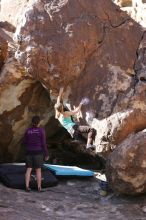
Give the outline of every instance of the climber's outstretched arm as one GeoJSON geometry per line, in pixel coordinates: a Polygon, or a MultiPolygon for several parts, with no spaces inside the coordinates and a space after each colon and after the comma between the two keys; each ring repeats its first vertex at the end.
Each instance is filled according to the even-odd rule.
{"type": "Polygon", "coordinates": [[[63,95],[64,88],[62,86],[59,91],[59,92],[55,106],[54,105],[55,111],[55,117],[57,120],[59,116],[59,112],[56,107],[57,106],[60,104],[61,104],[61,100],[63,95]]]}
{"type": "Polygon", "coordinates": [[[81,110],[82,103],[80,103],[79,106],[74,109],[75,110],[69,111],[65,111],[64,113],[65,118],[66,117],[70,116],[75,115],[81,110]]]}
{"type": "Polygon", "coordinates": [[[59,93],[57,99],[56,104],[60,104],[61,102],[61,101],[63,94],[64,88],[62,86],[59,91],[59,93]]]}

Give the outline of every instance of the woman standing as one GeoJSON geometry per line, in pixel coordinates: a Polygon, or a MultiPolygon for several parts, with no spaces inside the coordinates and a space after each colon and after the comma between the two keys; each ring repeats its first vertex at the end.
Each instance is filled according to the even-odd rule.
{"type": "Polygon", "coordinates": [[[46,144],[46,138],[45,131],[43,128],[39,127],[40,121],[40,117],[38,116],[34,116],[32,119],[32,126],[26,130],[24,138],[24,141],[23,141],[26,147],[26,168],[25,179],[26,191],[28,192],[31,190],[29,186],[32,169],[33,168],[35,169],[36,173],[37,185],[39,193],[41,190],[41,181],[42,177],[41,170],[43,163],[43,159],[48,160],[48,152],[46,144]]]}

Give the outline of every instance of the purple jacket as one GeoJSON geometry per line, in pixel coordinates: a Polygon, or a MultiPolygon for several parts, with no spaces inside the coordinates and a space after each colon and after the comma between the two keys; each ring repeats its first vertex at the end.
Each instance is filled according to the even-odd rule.
{"type": "Polygon", "coordinates": [[[39,152],[39,151],[44,153],[45,156],[48,156],[48,152],[46,144],[46,139],[45,130],[43,128],[37,127],[31,127],[26,130],[23,142],[26,146],[27,153],[28,152],[39,152]]]}

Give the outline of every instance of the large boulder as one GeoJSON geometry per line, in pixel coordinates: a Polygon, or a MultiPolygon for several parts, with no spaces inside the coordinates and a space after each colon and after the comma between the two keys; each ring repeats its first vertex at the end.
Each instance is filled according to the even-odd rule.
{"type": "MultiPolygon", "coordinates": [[[[84,107],[83,112],[84,124],[87,117],[94,118],[98,117],[99,121],[114,114],[116,118],[116,112],[122,113],[130,107],[132,109],[131,99],[135,91],[135,74],[134,65],[137,59],[136,53],[138,49],[144,32],[140,26],[130,18],[126,13],[121,11],[116,5],[109,1],[88,1],[82,0],[78,1],[74,0],[70,1],[49,1],[36,1],[27,8],[17,29],[15,35],[15,40],[20,45],[16,53],[16,57],[24,66],[27,72],[33,77],[38,79],[47,90],[51,90],[51,98],[53,99],[56,92],[60,86],[65,86],[66,89],[65,100],[70,106],[77,105],[84,95],[90,100],[90,105],[84,107]]],[[[139,104],[134,101],[134,108],[139,109],[139,104]]]]}
{"type": "Polygon", "coordinates": [[[146,34],[144,33],[143,37],[140,43],[137,53],[138,58],[135,64],[135,77],[134,92],[129,103],[129,106],[133,107],[135,110],[128,115],[131,117],[126,116],[124,121],[126,122],[125,126],[123,127],[124,124],[120,122],[121,125],[119,125],[118,130],[121,129],[121,132],[117,132],[118,136],[117,136],[120,141],[116,142],[117,147],[114,151],[110,156],[108,160],[106,169],[108,180],[110,184],[112,189],[116,192],[126,194],[135,195],[146,192],[145,171],[144,165],[145,163],[145,134],[146,130],[142,131],[146,126],[145,125],[146,114],[145,107],[145,102],[146,96],[145,92],[146,86],[146,75],[145,77],[146,63],[145,51],[146,45],[146,34]],[[126,140],[126,138],[130,133],[131,135],[126,140]],[[139,109],[140,110],[136,109],[139,105],[139,109]],[[139,132],[136,134],[134,133],[139,132]]]}
{"type": "MultiPolygon", "coordinates": [[[[16,143],[19,143],[22,136],[23,130],[27,127],[30,116],[27,106],[30,102],[34,103],[32,109],[37,109],[44,103],[43,110],[38,111],[39,114],[46,114],[51,104],[50,114],[53,115],[52,107],[60,86],[65,86],[64,102],[70,107],[77,106],[83,97],[89,98],[89,105],[83,107],[83,123],[87,123],[94,127],[97,131],[95,142],[98,151],[98,146],[107,155],[112,150],[132,132],[141,130],[146,126],[146,122],[144,116],[146,110],[145,99],[145,36],[143,28],[133,20],[117,6],[110,1],[102,0],[46,0],[42,1],[38,0],[24,1],[9,1],[8,11],[4,11],[7,1],[1,0],[1,16],[3,22],[7,22],[17,28],[14,37],[16,50],[15,57],[20,64],[17,64],[22,68],[21,72],[14,67],[13,74],[9,74],[16,82],[9,81],[7,74],[1,74],[3,88],[4,92],[0,94],[3,104],[6,96],[8,96],[10,105],[2,104],[1,113],[1,130],[10,129],[10,139],[2,145],[3,152],[14,152],[16,143]],[[5,127],[2,120],[11,114],[10,124],[5,127]],[[16,132],[21,125],[20,121],[22,117],[28,120],[22,120],[23,128],[18,136],[16,132]],[[41,92],[42,96],[33,90],[38,86],[41,92]],[[12,121],[18,121],[17,126],[12,126],[12,121]],[[16,95],[13,103],[12,100],[12,93],[16,95]],[[131,123],[135,118],[139,119],[131,123]],[[49,94],[51,99],[48,103],[49,94]],[[40,101],[35,102],[38,97],[40,101]],[[20,75],[19,79],[15,76],[20,75]],[[5,150],[4,145],[9,151],[5,150]],[[17,87],[12,86],[17,84],[17,87]]],[[[47,124],[48,114],[44,119],[43,124],[47,124]]],[[[50,131],[55,132],[56,126],[50,131]]],[[[9,67],[9,61],[4,68],[9,67]]]]}
{"type": "Polygon", "coordinates": [[[108,181],[112,189],[117,193],[131,195],[137,195],[141,193],[145,193],[146,191],[146,177],[145,173],[146,165],[146,153],[145,149],[146,141],[146,129],[135,134],[132,134],[119,145],[117,147],[110,155],[107,162],[106,172],[108,181]]]}
{"type": "Polygon", "coordinates": [[[15,35],[15,39],[20,45],[15,56],[25,67],[28,73],[38,79],[46,88],[54,90],[62,85],[71,87],[72,91],[76,86],[76,92],[72,95],[71,100],[76,99],[76,104],[81,98],[83,94],[94,100],[92,109],[97,108],[102,118],[103,117],[111,114],[115,105],[117,98],[121,99],[124,92],[128,93],[132,83],[133,67],[136,58],[135,53],[139,45],[143,32],[140,26],[131,19],[125,13],[121,11],[110,1],[96,1],[74,0],[68,1],[64,0],[52,1],[47,0],[45,1],[36,1],[25,10],[22,20],[17,27],[15,35]],[[125,39],[132,39],[132,41],[128,41],[125,39]],[[91,87],[93,88],[88,94],[91,87]],[[125,54],[123,57],[123,50],[125,54]]]}
{"type": "Polygon", "coordinates": [[[96,152],[102,156],[102,157],[107,158],[110,153],[111,152],[130,134],[143,130],[146,126],[146,112],[139,109],[128,109],[124,111],[116,113],[107,118],[102,120],[94,119],[92,123],[92,127],[96,128],[97,134],[95,139],[96,147],[96,152]]]}

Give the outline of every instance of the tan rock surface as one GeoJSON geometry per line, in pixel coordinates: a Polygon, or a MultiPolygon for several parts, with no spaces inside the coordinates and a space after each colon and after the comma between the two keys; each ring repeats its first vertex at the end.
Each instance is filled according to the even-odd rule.
{"type": "Polygon", "coordinates": [[[43,119],[43,124],[47,123],[49,119],[52,115],[52,108],[49,101],[49,96],[40,84],[41,83],[37,82],[24,74],[24,70],[20,64],[18,64],[16,60],[12,58],[7,60],[4,66],[0,76],[0,92],[1,96],[0,97],[0,153],[1,151],[0,161],[9,161],[13,160],[18,159],[22,151],[21,140],[26,128],[30,125],[32,115],[37,114],[41,115],[42,121],[43,119]]]}
{"type": "Polygon", "coordinates": [[[113,0],[113,2],[114,2],[121,7],[122,10],[127,12],[135,21],[139,23],[144,27],[146,27],[146,0],[113,0]]]}
{"type": "Polygon", "coordinates": [[[113,149],[115,149],[117,145],[121,143],[128,135],[134,132],[137,132],[144,129],[146,124],[146,112],[142,111],[139,109],[136,110],[128,109],[124,112],[118,112],[107,118],[102,120],[94,119],[92,123],[92,127],[94,127],[97,131],[97,133],[95,141],[97,147],[96,150],[97,153],[106,158],[113,149]]]}
{"type": "Polygon", "coordinates": [[[28,5],[34,1],[32,0],[16,0],[18,1],[10,0],[1,0],[0,3],[0,13],[1,21],[6,21],[11,24],[15,26],[16,27],[21,19],[21,17],[28,5]]]}
{"type": "Polygon", "coordinates": [[[114,191],[119,193],[131,195],[135,195],[146,192],[146,177],[145,173],[146,163],[146,153],[145,149],[146,139],[146,130],[141,131],[135,134],[132,134],[119,145],[117,147],[110,155],[108,159],[106,173],[107,173],[107,177],[110,185],[114,191]]]}

